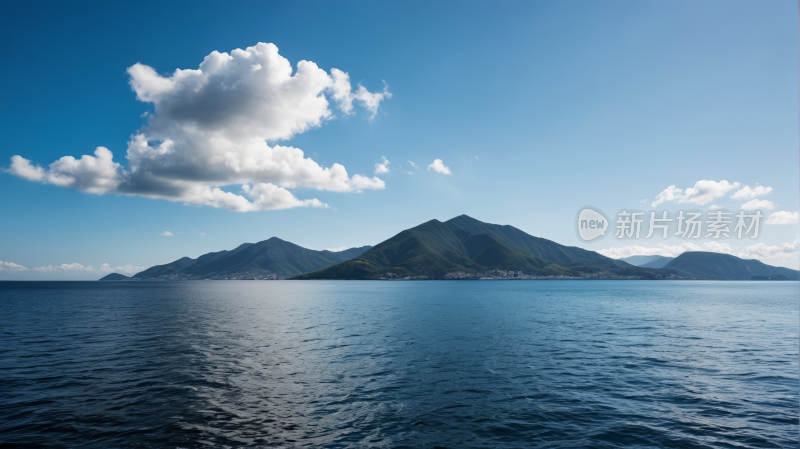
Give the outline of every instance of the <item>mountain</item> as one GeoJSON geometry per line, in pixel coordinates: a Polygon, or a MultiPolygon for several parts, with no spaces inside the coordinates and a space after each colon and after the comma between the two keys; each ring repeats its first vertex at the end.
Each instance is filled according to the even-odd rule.
{"type": "Polygon", "coordinates": [[[126,280],[130,280],[131,278],[127,276],[117,273],[111,273],[98,280],[103,281],[111,281],[126,280]]]}
{"type": "Polygon", "coordinates": [[[788,268],[771,266],[756,260],[742,259],[732,255],[710,252],[694,251],[696,252],[685,252],[665,265],[663,269],[683,277],[698,279],[727,280],[764,280],[768,279],[795,280],[800,279],[800,272],[788,268]]]}
{"type": "Polygon", "coordinates": [[[372,247],[368,246],[348,249],[340,252],[310,250],[274,237],[258,243],[245,243],[232,250],[209,253],[194,259],[185,257],[168,264],[155,266],[136,274],[131,278],[138,279],[163,280],[230,279],[280,279],[313,271],[349,260],[360,255],[372,247]]]}
{"type": "Polygon", "coordinates": [[[649,256],[641,255],[637,255],[618,259],[626,262],[632,265],[645,268],[650,268],[659,269],[675,258],[656,255],[649,256]]]}
{"type": "Polygon", "coordinates": [[[543,238],[532,236],[510,225],[498,225],[481,222],[466,215],[461,215],[445,222],[452,232],[462,238],[468,235],[476,236],[483,234],[489,235],[509,247],[521,252],[530,254],[537,258],[583,273],[599,273],[606,272],[626,276],[642,276],[650,271],[638,270],[628,263],[609,258],[593,251],[586,250],[576,247],[565,246],[543,238]]]}
{"type": "Polygon", "coordinates": [[[432,220],[402,232],[379,244],[352,260],[297,277],[297,279],[346,279],[421,278],[536,277],[559,276],[617,278],[621,277],[652,278],[666,275],[652,270],[643,269],[580,248],[564,246],[548,240],[532,236],[514,227],[484,223],[470,217],[463,215],[444,222],[432,220]]]}

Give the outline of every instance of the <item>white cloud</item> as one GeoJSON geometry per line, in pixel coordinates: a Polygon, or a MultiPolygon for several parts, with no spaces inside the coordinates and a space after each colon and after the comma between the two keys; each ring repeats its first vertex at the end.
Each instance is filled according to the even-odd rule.
{"type": "Polygon", "coordinates": [[[756,188],[753,188],[746,186],[731,195],[731,198],[735,200],[748,200],[771,193],[773,191],[772,187],[766,187],[756,184],[756,188]]]}
{"type": "Polygon", "coordinates": [[[354,94],[351,89],[349,74],[333,67],[331,71],[332,84],[331,88],[333,100],[337,102],[339,109],[346,114],[351,114],[354,101],[358,101],[361,105],[372,113],[370,119],[373,119],[377,113],[381,101],[392,97],[385,82],[383,91],[379,93],[371,93],[359,83],[354,94]]]}
{"type": "Polygon", "coordinates": [[[104,147],[98,147],[95,152],[95,156],[84,155],[79,159],[69,156],[63,157],[51,164],[48,170],[32,165],[30,161],[18,155],[11,156],[12,163],[7,171],[25,179],[47,183],[63,187],[67,187],[86,192],[99,194],[115,190],[122,181],[121,165],[112,161],[112,153],[104,147]]]}
{"type": "Polygon", "coordinates": [[[719,182],[707,180],[696,181],[695,187],[685,189],[676,188],[675,185],[670,186],[657,195],[651,206],[655,207],[662,203],[672,201],[679,203],[689,203],[701,205],[707,204],[715,199],[723,196],[729,192],[740,187],[739,182],[730,183],[725,180],[719,182]]]}
{"type": "Polygon", "coordinates": [[[774,205],[772,201],[766,200],[760,200],[754,199],[742,205],[741,208],[743,210],[769,209],[768,210],[774,209],[774,205]]]}
{"type": "Polygon", "coordinates": [[[721,207],[723,206],[715,205],[711,205],[709,208],[709,210],[715,210],[723,208],[721,207]]]}
{"type": "MultiPolygon", "coordinates": [[[[299,207],[330,208],[327,204],[315,199],[299,200],[287,190],[276,186],[272,184],[262,183],[251,186],[245,183],[242,188],[246,196],[252,200],[252,204],[243,202],[228,208],[241,211],[258,210],[278,210],[299,207]]],[[[230,199],[226,197],[225,200],[230,199]]]]}
{"type": "Polygon", "coordinates": [[[383,162],[377,163],[375,165],[375,169],[374,173],[377,174],[388,173],[389,171],[388,167],[389,167],[390,162],[386,157],[382,156],[383,162]]]}
{"type": "MultiPolygon", "coordinates": [[[[115,267],[115,268],[111,267],[108,263],[104,263],[98,270],[104,272],[114,272],[126,274],[130,275],[135,274],[142,271],[146,269],[146,267],[128,265],[115,267]]],[[[86,271],[91,271],[90,269],[86,271]]]]}
{"type": "Polygon", "coordinates": [[[92,265],[84,265],[77,263],[70,264],[63,264],[55,266],[49,265],[32,269],[38,272],[59,272],[64,273],[87,272],[115,272],[129,274],[134,274],[144,270],[146,268],[144,267],[128,265],[115,267],[111,267],[108,263],[104,263],[97,269],[93,268],[92,265]]]}
{"type": "Polygon", "coordinates": [[[353,97],[360,102],[364,108],[368,109],[372,113],[370,120],[374,119],[375,115],[376,115],[381,101],[392,98],[392,94],[388,90],[388,86],[384,81],[384,88],[382,92],[376,93],[371,93],[365,88],[360,83],[353,97]]]}
{"type": "Polygon", "coordinates": [[[168,231],[164,231],[164,232],[157,234],[160,236],[172,237],[175,235],[168,231]]]}
{"type": "Polygon", "coordinates": [[[343,251],[349,248],[347,247],[341,247],[339,248],[329,248],[325,249],[328,251],[335,252],[337,252],[343,251]]]}
{"type": "Polygon", "coordinates": [[[12,262],[8,262],[0,261],[0,272],[22,272],[29,270],[25,267],[12,262]]]}
{"type": "Polygon", "coordinates": [[[476,160],[478,160],[479,162],[479,160],[478,156],[475,156],[476,160]]]}
{"type": "Polygon", "coordinates": [[[201,237],[205,237],[206,234],[202,232],[200,232],[199,235],[201,237]]]}
{"type": "Polygon", "coordinates": [[[787,261],[796,258],[798,243],[798,239],[793,242],[770,246],[763,243],[760,243],[749,246],[742,251],[737,255],[742,258],[757,259],[761,260],[766,259],[777,259],[783,261],[787,261]]]}
{"type": "Polygon", "coordinates": [[[432,164],[427,167],[428,170],[432,170],[438,173],[449,175],[452,173],[449,167],[446,167],[441,159],[435,159],[432,164]]]}
{"type": "Polygon", "coordinates": [[[350,192],[386,188],[383,179],[356,174],[351,177],[340,163],[324,168],[296,148],[275,143],[320,126],[333,117],[328,97],[346,114],[352,113],[354,101],[375,115],[381,102],[391,97],[390,92],[370,93],[362,86],[351,92],[349,75],[333,68],[330,75],[312,62],[300,61],[294,70],[290,62],[279,54],[276,45],[260,43],[255,46],[226,53],[211,52],[197,69],[178,69],[170,75],[162,76],[151,67],[138,63],[128,68],[131,86],[138,100],[153,104],[154,109],[146,125],[132,136],[127,149],[128,169],[113,161],[111,150],[99,146],[93,156],[85,155],[78,159],[66,156],[44,168],[18,155],[13,156],[8,171],[23,178],[92,193],[137,196],[229,209],[240,212],[298,207],[328,207],[317,200],[299,200],[287,189],[304,188],[340,192],[350,192]],[[221,188],[242,185],[242,195],[221,188]]]}
{"type": "Polygon", "coordinates": [[[407,161],[412,167],[418,170],[420,167],[412,161],[407,161]]]}
{"type": "Polygon", "coordinates": [[[351,114],[353,107],[353,96],[350,83],[349,74],[335,68],[331,69],[332,87],[331,86],[333,100],[337,102],[338,107],[344,114],[351,114]]]}
{"type": "Polygon", "coordinates": [[[50,265],[43,267],[34,268],[34,271],[45,272],[92,272],[96,270],[90,265],[84,266],[78,263],[73,263],[71,264],[63,264],[56,266],[50,265]]]}
{"type": "Polygon", "coordinates": [[[94,152],[95,156],[84,155],[79,159],[69,156],[65,156],[52,163],[46,173],[45,178],[46,182],[62,187],[67,187],[90,193],[102,194],[109,191],[114,191],[123,180],[121,165],[112,161],[113,156],[110,150],[99,146],[94,152]]]}
{"type": "Polygon", "coordinates": [[[30,161],[25,159],[18,155],[11,156],[11,166],[5,171],[7,171],[25,179],[32,181],[45,181],[45,170],[38,166],[31,165],[30,161]]]}
{"type": "Polygon", "coordinates": [[[768,219],[766,220],[766,224],[778,225],[797,224],[800,218],[800,213],[796,212],[782,211],[777,211],[769,215],[768,219]]]}

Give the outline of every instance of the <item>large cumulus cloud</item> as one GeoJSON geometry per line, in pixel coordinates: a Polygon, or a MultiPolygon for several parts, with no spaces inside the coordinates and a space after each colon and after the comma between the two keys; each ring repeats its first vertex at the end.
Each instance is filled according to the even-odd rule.
{"type": "Polygon", "coordinates": [[[138,100],[153,104],[154,110],[146,125],[131,137],[127,150],[128,168],[114,161],[112,152],[103,147],[78,159],[67,155],[44,168],[18,155],[13,156],[9,171],[23,178],[97,194],[108,193],[139,196],[242,211],[286,209],[296,207],[329,207],[316,199],[301,200],[288,190],[302,187],[337,192],[353,192],[386,187],[382,179],[355,174],[351,177],[340,163],[325,168],[303,154],[301,149],[277,144],[322,124],[333,117],[331,102],[344,114],[353,114],[355,104],[362,106],[374,117],[382,101],[392,97],[386,88],[381,92],[371,93],[359,84],[353,92],[348,73],[333,68],[330,75],[311,61],[299,61],[295,71],[287,59],[279,55],[276,45],[260,43],[255,46],[226,53],[211,52],[197,69],[176,70],[170,76],[162,76],[151,67],[138,63],[128,68],[131,86],[138,100]]]}

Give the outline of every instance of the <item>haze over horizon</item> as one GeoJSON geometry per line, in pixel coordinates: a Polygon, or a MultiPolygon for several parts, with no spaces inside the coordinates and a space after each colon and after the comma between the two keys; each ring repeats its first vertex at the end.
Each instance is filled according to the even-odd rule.
{"type": "Polygon", "coordinates": [[[535,236],[619,258],[641,253],[674,257],[687,250],[722,252],[778,266],[798,269],[798,84],[797,3],[679,2],[664,4],[629,1],[608,6],[594,3],[484,5],[464,2],[427,4],[424,17],[407,5],[373,4],[369,8],[321,3],[310,10],[296,3],[238,4],[224,11],[204,3],[174,3],[136,10],[105,3],[59,5],[33,25],[18,18],[35,14],[35,4],[5,6],[0,33],[11,45],[0,78],[8,86],[1,124],[6,140],[0,155],[2,199],[0,279],[96,279],[112,271],[129,275],[152,266],[276,237],[313,250],[371,246],[430,219],[444,221],[462,214],[490,223],[511,225],[535,236]],[[604,239],[590,244],[576,238],[575,213],[588,204],[613,215],[622,210],[660,211],[761,210],[765,215],[758,240],[604,239]]]}

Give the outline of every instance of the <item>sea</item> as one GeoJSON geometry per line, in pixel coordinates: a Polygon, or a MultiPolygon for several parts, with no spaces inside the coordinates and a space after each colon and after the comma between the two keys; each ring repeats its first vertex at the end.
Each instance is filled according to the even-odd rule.
{"type": "Polygon", "coordinates": [[[344,281],[0,282],[0,448],[222,448],[249,447],[410,448],[798,448],[800,405],[800,282],[513,280],[505,281],[344,281]]]}

